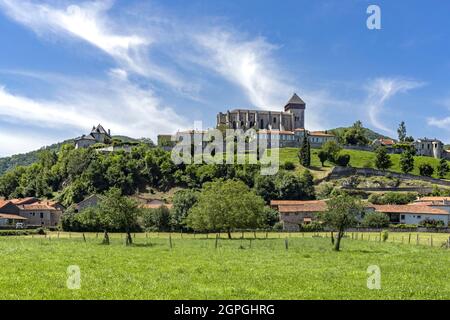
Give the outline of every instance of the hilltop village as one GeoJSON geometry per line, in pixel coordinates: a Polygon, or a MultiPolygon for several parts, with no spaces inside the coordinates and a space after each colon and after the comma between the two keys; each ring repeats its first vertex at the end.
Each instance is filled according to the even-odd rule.
{"type": "Polygon", "coordinates": [[[38,163],[28,167],[17,167],[0,178],[0,227],[7,228],[18,226],[27,228],[34,227],[59,228],[62,224],[65,229],[82,228],[84,222],[76,220],[88,209],[98,208],[105,198],[105,194],[111,188],[119,188],[122,194],[136,202],[139,208],[147,210],[156,210],[170,221],[163,226],[152,218],[144,219],[140,227],[144,229],[149,227],[163,230],[186,227],[183,222],[189,212],[180,198],[186,197],[185,192],[193,199],[188,208],[193,206],[204,183],[219,180],[238,180],[264,200],[266,206],[273,214],[268,227],[292,231],[303,230],[306,226],[318,223],[320,214],[327,209],[326,200],[337,192],[350,192],[362,194],[361,182],[354,184],[355,180],[362,179],[367,186],[368,181],[358,176],[379,176],[390,186],[392,181],[398,181],[389,188],[382,186],[379,190],[400,192],[413,190],[399,200],[383,201],[369,193],[365,195],[364,213],[358,218],[362,224],[365,214],[379,214],[386,218],[385,226],[393,225],[447,227],[449,222],[450,208],[450,194],[444,194],[450,185],[446,177],[450,170],[446,161],[450,153],[441,141],[434,139],[407,137],[405,131],[399,130],[399,140],[381,136],[371,140],[366,137],[361,123],[357,122],[343,133],[336,130],[320,131],[310,131],[305,126],[306,102],[295,93],[279,111],[236,109],[218,113],[215,127],[223,129],[254,129],[259,137],[278,140],[282,165],[281,171],[275,176],[263,177],[258,174],[258,166],[233,166],[229,168],[207,165],[189,165],[175,166],[170,159],[170,149],[180,136],[206,133],[193,130],[158,136],[158,146],[138,142],[127,142],[114,137],[101,124],[92,127],[91,132],[74,139],[73,143],[64,145],[59,152],[44,151],[38,163]],[[429,159],[440,162],[438,169],[426,163],[420,163],[419,174],[411,175],[415,168],[414,159],[429,159]],[[389,156],[400,157],[402,173],[388,171],[392,164],[389,156]],[[356,158],[362,155],[376,158],[369,164],[359,165],[356,158]],[[409,184],[402,190],[402,181],[420,181],[418,186],[409,184]],[[430,190],[433,185],[443,189],[439,192],[430,190]],[[321,166],[313,165],[310,160],[317,162],[320,158],[321,166]],[[311,172],[320,174],[324,172],[326,176],[312,176],[311,172]],[[322,192],[325,187],[331,189],[326,193],[322,192]],[[294,153],[294,160],[288,156],[294,153]]]}

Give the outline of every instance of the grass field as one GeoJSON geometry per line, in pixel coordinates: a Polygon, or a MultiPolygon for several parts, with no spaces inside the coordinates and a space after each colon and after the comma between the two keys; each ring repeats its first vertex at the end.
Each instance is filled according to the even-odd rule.
{"type": "Polygon", "coordinates": [[[434,248],[427,244],[426,235],[421,234],[421,245],[401,244],[400,239],[409,234],[392,234],[387,244],[376,240],[376,233],[372,234],[372,240],[368,241],[368,234],[364,234],[364,240],[343,239],[341,252],[331,251],[330,239],[312,234],[268,234],[269,238],[265,240],[265,233],[256,234],[258,239],[252,239],[253,233],[245,234],[246,239],[239,239],[240,233],[236,234],[234,240],[220,239],[217,243],[214,236],[171,234],[172,249],[168,234],[137,234],[134,246],[124,247],[121,235],[113,235],[111,246],[100,245],[102,235],[87,234],[85,243],[81,234],[52,234],[48,237],[0,237],[0,258],[2,262],[2,271],[0,275],[0,299],[7,299],[338,299],[450,299],[450,250],[437,247],[449,236],[444,234],[434,234],[434,248]],[[81,290],[69,290],[66,286],[67,275],[66,270],[69,265],[78,265],[81,270],[81,290]],[[378,265],[381,270],[381,290],[369,290],[366,285],[368,275],[366,271],[369,265],[378,265]],[[289,237],[287,251],[284,237],[289,237]]]}
{"type": "MultiPolygon", "coordinates": [[[[344,149],[342,152],[350,155],[350,166],[358,168],[367,167],[374,168],[375,153],[373,152],[356,150],[350,150],[344,149]]],[[[319,171],[315,175],[316,177],[320,177],[320,171],[326,172],[330,170],[333,165],[327,161],[325,167],[321,167],[321,164],[317,154],[320,149],[311,149],[311,164],[313,171],[319,171]]],[[[280,162],[284,163],[288,161],[298,165],[298,148],[280,148],[280,162]]],[[[439,160],[431,157],[417,156],[413,158],[415,159],[414,169],[411,174],[419,175],[419,166],[423,163],[429,163],[436,169],[439,163],[439,160]]],[[[400,162],[400,154],[391,154],[391,159],[393,164],[389,171],[401,173],[400,162]]],[[[450,180],[450,173],[445,178],[450,180]]],[[[433,177],[438,178],[435,171],[433,177]]]]}

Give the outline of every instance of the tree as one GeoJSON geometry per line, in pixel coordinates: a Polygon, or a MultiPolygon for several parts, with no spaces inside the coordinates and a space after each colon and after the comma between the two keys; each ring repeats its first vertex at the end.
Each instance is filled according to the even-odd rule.
{"type": "Polygon", "coordinates": [[[369,141],[365,134],[363,126],[361,121],[356,121],[353,125],[353,126],[345,130],[343,137],[345,143],[351,145],[366,145],[370,142],[369,141]]]}
{"type": "Polygon", "coordinates": [[[321,149],[318,153],[318,156],[322,166],[323,167],[325,162],[329,157],[328,153],[325,151],[321,149]]]}
{"type": "Polygon", "coordinates": [[[437,171],[439,178],[443,179],[450,171],[450,168],[446,159],[442,158],[441,157],[439,164],[437,168],[437,171]]]}
{"type": "Polygon", "coordinates": [[[372,228],[381,228],[389,226],[389,222],[390,222],[389,218],[386,214],[377,212],[370,212],[366,214],[365,214],[361,224],[363,227],[372,228]]]}
{"type": "Polygon", "coordinates": [[[176,192],[173,198],[173,206],[171,210],[171,223],[175,228],[180,229],[185,225],[185,220],[187,216],[190,209],[194,206],[197,201],[198,196],[198,192],[190,189],[182,190],[176,192]]]}
{"type": "Polygon", "coordinates": [[[329,161],[334,163],[339,153],[342,149],[342,147],[336,142],[332,140],[325,142],[322,146],[322,150],[327,153],[329,161]]]}
{"type": "Polygon", "coordinates": [[[309,136],[305,133],[303,137],[303,140],[299,150],[299,155],[298,153],[299,160],[301,165],[305,167],[310,167],[311,163],[310,145],[308,137],[309,136]]]}
{"type": "Polygon", "coordinates": [[[272,175],[257,175],[255,179],[255,183],[254,188],[256,194],[262,197],[267,204],[270,200],[277,199],[278,197],[278,192],[277,188],[275,184],[275,177],[272,175]]]}
{"type": "Polygon", "coordinates": [[[392,162],[386,148],[382,146],[381,146],[377,148],[375,152],[376,152],[375,164],[376,168],[381,170],[385,170],[391,167],[392,166],[392,162]]]}
{"type": "Polygon", "coordinates": [[[199,194],[198,201],[191,209],[186,220],[189,227],[195,230],[219,231],[226,231],[231,239],[231,232],[238,228],[256,228],[264,225],[264,220],[266,220],[266,215],[264,212],[264,200],[258,196],[241,181],[231,180],[222,181],[222,180],[206,183],[199,194]]]}
{"type": "Polygon", "coordinates": [[[343,167],[347,167],[350,161],[350,155],[348,154],[339,154],[336,160],[336,164],[343,167]]]}
{"type": "Polygon", "coordinates": [[[402,121],[399,126],[397,130],[398,136],[398,140],[401,142],[405,142],[407,131],[406,133],[406,128],[405,123],[406,122],[402,121]]]}
{"type": "Polygon", "coordinates": [[[430,164],[426,163],[421,163],[419,167],[419,172],[421,176],[425,176],[430,177],[433,175],[434,171],[434,169],[430,164]]]}
{"type": "Polygon", "coordinates": [[[143,215],[142,213],[143,219],[144,227],[149,230],[158,231],[169,231],[170,229],[171,220],[170,211],[167,207],[163,205],[158,208],[152,209],[143,209],[143,215]]]}
{"type": "Polygon", "coordinates": [[[406,174],[410,172],[414,169],[414,157],[412,153],[408,150],[404,150],[406,151],[403,151],[400,157],[400,165],[402,172],[406,174]]]}
{"type": "Polygon", "coordinates": [[[104,240],[105,243],[109,243],[108,231],[115,229],[124,230],[126,234],[126,244],[128,245],[132,244],[131,231],[135,229],[138,224],[138,218],[140,211],[137,202],[132,199],[123,196],[120,189],[116,188],[111,188],[105,195],[104,199],[100,203],[100,214],[105,235],[104,240]]]}
{"type": "Polygon", "coordinates": [[[344,235],[346,229],[352,227],[356,225],[358,216],[363,212],[363,206],[359,199],[344,194],[334,197],[327,201],[327,210],[319,215],[320,220],[326,225],[333,229],[337,231],[337,233],[334,250],[339,251],[340,247],[341,240],[344,235]]]}

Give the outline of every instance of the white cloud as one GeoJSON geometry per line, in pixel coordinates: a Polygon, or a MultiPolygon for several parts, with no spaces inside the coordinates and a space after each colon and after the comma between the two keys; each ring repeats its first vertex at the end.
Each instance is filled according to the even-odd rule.
{"type": "Polygon", "coordinates": [[[43,146],[51,144],[55,142],[46,136],[42,136],[34,134],[32,137],[24,133],[16,132],[0,131],[0,139],[1,145],[0,152],[0,156],[6,156],[25,152],[39,149],[43,146]]]}
{"type": "Polygon", "coordinates": [[[38,3],[30,1],[0,0],[0,5],[11,18],[24,25],[41,35],[54,34],[61,37],[70,37],[80,39],[98,48],[113,58],[121,68],[140,75],[170,85],[178,90],[189,91],[194,89],[192,85],[186,85],[186,81],[178,74],[172,70],[163,68],[149,59],[149,50],[156,40],[152,34],[153,30],[156,35],[159,31],[146,28],[145,32],[132,28],[133,22],[129,25],[116,23],[113,19],[108,16],[108,12],[115,2],[111,0],[80,2],[59,7],[51,6],[45,3],[38,3]]]}
{"type": "Polygon", "coordinates": [[[225,30],[216,29],[211,31],[197,34],[193,37],[195,42],[203,52],[196,60],[196,62],[218,73],[229,81],[241,87],[248,97],[250,101],[254,106],[262,108],[275,108],[279,109],[280,105],[287,99],[287,95],[291,94],[295,91],[294,86],[284,79],[280,77],[282,73],[271,58],[271,54],[275,47],[261,38],[246,41],[237,39],[237,35],[225,30]]]}
{"type": "Polygon", "coordinates": [[[386,102],[398,93],[404,93],[424,85],[424,83],[414,80],[399,78],[375,78],[367,87],[368,93],[368,97],[365,104],[368,110],[369,118],[372,125],[376,128],[391,134],[395,134],[395,131],[387,127],[384,122],[379,119],[379,116],[382,112],[386,102]]]}
{"type": "Polygon", "coordinates": [[[172,133],[178,129],[187,127],[187,121],[178,115],[170,108],[164,107],[158,98],[154,97],[151,91],[145,90],[129,82],[123,74],[115,70],[111,74],[107,81],[66,80],[62,87],[58,89],[58,98],[43,100],[38,100],[11,93],[5,87],[0,87],[0,114],[4,119],[12,121],[20,120],[21,123],[36,126],[59,129],[70,128],[83,132],[91,126],[100,122],[112,130],[114,134],[130,135],[134,137],[145,136],[155,138],[158,133],[165,132],[172,133]]]}

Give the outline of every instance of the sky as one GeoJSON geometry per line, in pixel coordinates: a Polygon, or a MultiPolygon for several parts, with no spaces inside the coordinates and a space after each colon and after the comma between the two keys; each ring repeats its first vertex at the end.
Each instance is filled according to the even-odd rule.
{"type": "Polygon", "coordinates": [[[395,138],[398,124],[405,120],[408,135],[441,139],[450,144],[450,24],[448,17],[450,2],[405,0],[385,1],[344,0],[340,1],[266,0],[167,0],[163,1],[125,0],[80,1],[52,0],[0,0],[0,156],[26,152],[60,141],[89,133],[93,125],[101,124],[115,135],[156,138],[157,134],[167,134],[194,127],[194,121],[203,121],[203,128],[214,127],[218,112],[238,108],[280,110],[295,91],[306,103],[306,129],[320,130],[349,125],[360,119],[370,129],[395,138]],[[366,9],[373,4],[378,5],[381,13],[381,29],[369,29],[366,22],[370,15],[366,9]]]}

